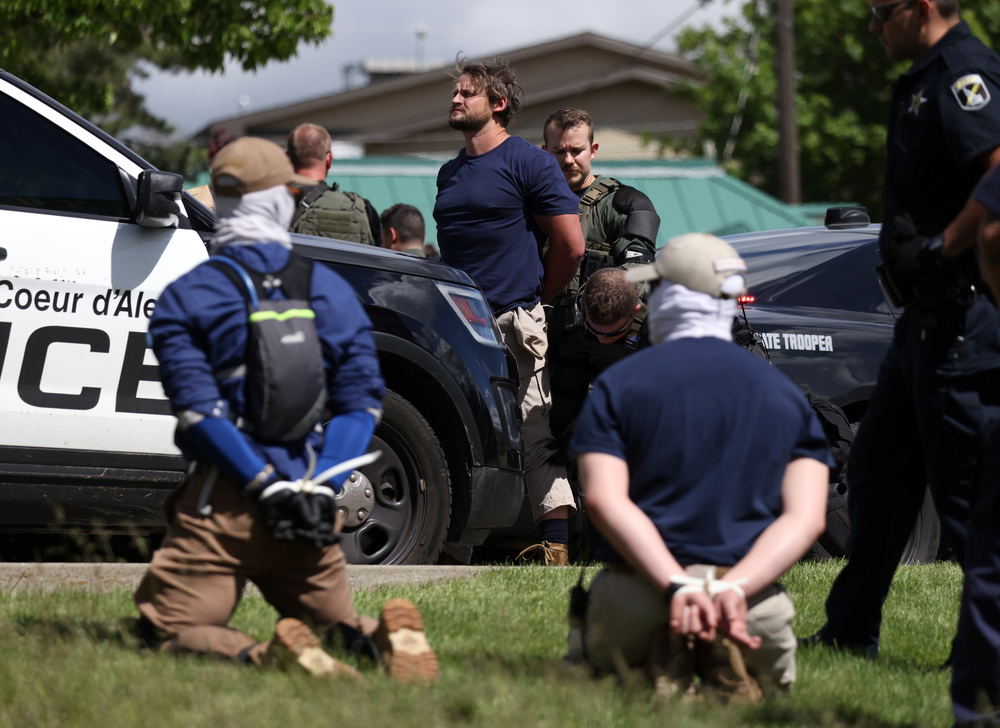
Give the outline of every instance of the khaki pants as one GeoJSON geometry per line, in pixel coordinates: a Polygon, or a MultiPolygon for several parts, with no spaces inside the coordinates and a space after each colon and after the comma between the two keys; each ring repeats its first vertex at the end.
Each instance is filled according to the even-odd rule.
{"type": "MultiPolygon", "coordinates": [[[[584,632],[584,642],[588,661],[599,670],[613,670],[623,661],[629,667],[648,667],[653,642],[667,643],[663,636],[670,631],[669,623],[670,611],[661,594],[641,576],[606,569],[598,573],[591,586],[584,632]]],[[[748,633],[762,637],[762,645],[756,650],[740,648],[747,670],[759,683],[765,694],[773,693],[775,687],[789,689],[796,680],[795,651],[797,642],[790,625],[795,613],[791,598],[780,587],[772,586],[748,599],[748,633]]],[[[707,567],[693,564],[685,569],[692,576],[704,578],[707,567]]]]}
{"type": "Polygon", "coordinates": [[[167,500],[169,525],[163,545],[157,549],[134,597],[141,615],[153,625],[158,636],[166,642],[164,649],[208,653],[234,658],[244,652],[255,661],[266,647],[250,636],[227,627],[248,580],[254,583],[281,617],[296,617],[321,632],[340,624],[371,634],[378,622],[356,614],[350,592],[345,557],[339,544],[322,549],[300,542],[278,543],[270,536],[256,502],[239,495],[236,485],[220,473],[209,498],[213,513],[204,517],[197,512],[197,503],[208,468],[201,468],[201,472],[189,475],[167,500]]]}
{"type": "Polygon", "coordinates": [[[516,359],[519,379],[519,397],[522,419],[521,430],[525,454],[525,481],[535,521],[556,508],[564,505],[575,511],[575,501],[564,467],[547,462],[554,452],[549,421],[551,397],[545,359],[547,340],[544,311],[540,303],[529,309],[519,308],[501,315],[497,320],[504,342],[516,359]]]}

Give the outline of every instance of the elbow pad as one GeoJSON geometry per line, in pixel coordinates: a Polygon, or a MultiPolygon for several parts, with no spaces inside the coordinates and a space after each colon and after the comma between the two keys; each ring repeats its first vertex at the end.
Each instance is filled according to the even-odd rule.
{"type": "Polygon", "coordinates": [[[624,186],[615,193],[613,200],[613,208],[618,212],[626,216],[626,220],[617,233],[619,238],[639,239],[648,243],[654,250],[660,223],[660,219],[650,199],[643,193],[632,187],[624,186]]]}

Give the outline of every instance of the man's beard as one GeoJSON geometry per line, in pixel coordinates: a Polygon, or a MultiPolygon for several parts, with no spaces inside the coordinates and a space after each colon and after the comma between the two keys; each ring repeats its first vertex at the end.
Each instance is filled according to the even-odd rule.
{"type": "Polygon", "coordinates": [[[449,117],[449,126],[454,129],[460,131],[479,131],[485,126],[489,119],[488,118],[478,119],[467,114],[460,117],[449,117]]]}

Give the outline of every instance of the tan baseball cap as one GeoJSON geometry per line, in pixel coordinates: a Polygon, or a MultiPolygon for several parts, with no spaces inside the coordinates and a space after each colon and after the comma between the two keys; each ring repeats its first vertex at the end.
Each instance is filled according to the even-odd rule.
{"type": "Polygon", "coordinates": [[[216,197],[236,197],[282,185],[314,186],[319,183],[313,179],[296,174],[286,153],[279,145],[266,139],[251,137],[243,137],[224,146],[214,157],[211,167],[211,188],[216,197]]]}
{"type": "Polygon", "coordinates": [[[625,274],[626,279],[633,282],[640,282],[661,279],[719,298],[736,298],[746,291],[746,264],[732,246],[714,235],[700,233],[689,233],[672,238],[659,250],[654,263],[628,269],[625,274]],[[738,279],[728,280],[737,275],[738,279]]]}

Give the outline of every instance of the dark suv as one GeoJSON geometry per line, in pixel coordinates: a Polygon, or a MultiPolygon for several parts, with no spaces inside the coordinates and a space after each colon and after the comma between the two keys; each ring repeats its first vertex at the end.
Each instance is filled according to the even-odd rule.
{"type": "MultiPolygon", "coordinates": [[[[748,295],[742,311],[748,325],[762,337],[773,365],[783,371],[791,380],[840,407],[854,430],[866,409],[883,358],[891,343],[895,321],[902,311],[891,304],[874,270],[880,259],[878,241],[880,225],[871,224],[864,208],[830,208],[824,226],[763,231],[725,237],[748,263],[748,295]]],[[[849,495],[849,471],[840,481],[832,483],[828,508],[828,530],[817,546],[817,554],[843,556],[847,538],[846,499],[849,495]]],[[[928,493],[903,557],[903,563],[933,561],[941,552],[939,521],[928,493]]]]}
{"type": "MultiPolygon", "coordinates": [[[[144,333],[158,295],[165,285],[206,258],[215,215],[185,192],[180,206],[174,202],[181,178],[158,171],[117,141],[26,83],[0,70],[0,403],[0,533],[66,531],[152,534],[163,526],[162,501],[183,475],[185,464],[172,443],[173,422],[144,333]]],[[[388,393],[371,448],[383,451],[381,460],[354,473],[339,503],[346,522],[343,545],[352,563],[433,563],[446,540],[477,545],[492,528],[510,525],[516,518],[524,489],[515,380],[492,315],[479,290],[465,274],[447,266],[372,247],[306,236],[293,236],[297,251],[331,266],[354,287],[371,318],[388,393]]]]}

